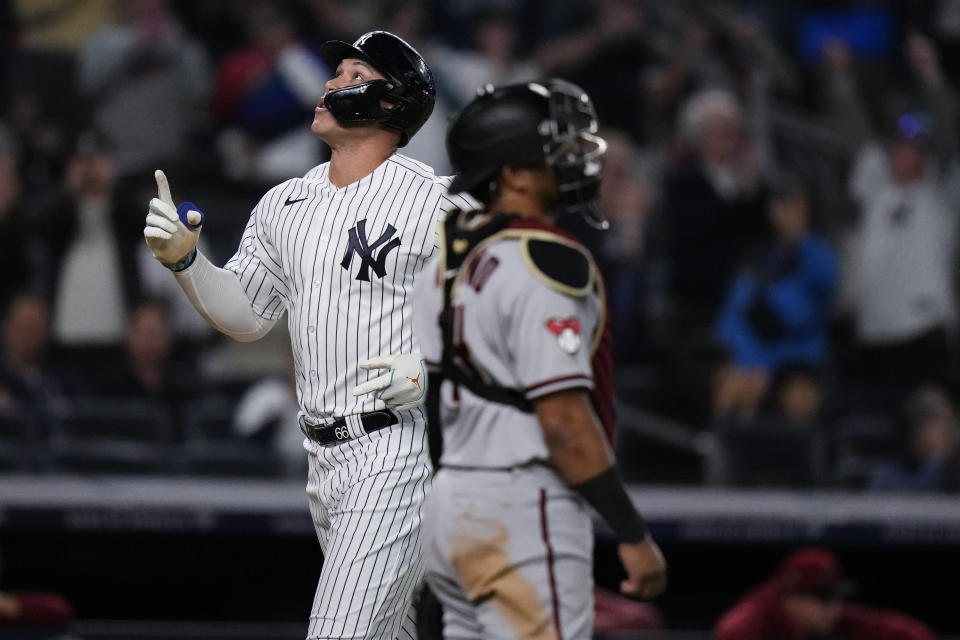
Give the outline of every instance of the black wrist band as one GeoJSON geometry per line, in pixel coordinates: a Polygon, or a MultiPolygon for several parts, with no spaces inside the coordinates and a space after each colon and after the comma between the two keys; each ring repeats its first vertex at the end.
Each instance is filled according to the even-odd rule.
{"type": "Polygon", "coordinates": [[[188,254],[178,261],[174,263],[160,263],[162,264],[173,272],[180,272],[192,265],[196,258],[197,254],[197,250],[195,246],[188,254]]]}
{"type": "Polygon", "coordinates": [[[626,492],[624,485],[614,466],[602,473],[582,483],[572,486],[599,514],[606,522],[620,541],[626,543],[638,543],[648,536],[648,529],[642,517],[637,511],[626,492]]]}

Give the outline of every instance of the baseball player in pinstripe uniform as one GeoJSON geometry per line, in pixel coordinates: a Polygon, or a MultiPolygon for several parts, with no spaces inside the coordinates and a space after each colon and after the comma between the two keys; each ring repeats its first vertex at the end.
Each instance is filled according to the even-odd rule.
{"type": "Polygon", "coordinates": [[[604,317],[603,287],[590,253],[550,223],[561,209],[581,212],[598,224],[603,224],[595,203],[606,145],[595,133],[597,125],[592,103],[582,89],[560,79],[485,89],[452,123],[446,141],[452,163],[459,173],[449,190],[468,192],[486,205],[480,212],[450,214],[440,227],[440,250],[415,288],[415,326],[430,373],[428,406],[431,426],[442,424],[443,450],[425,516],[426,579],[444,607],[445,637],[460,639],[584,640],[592,637],[592,526],[587,507],[594,506],[620,540],[619,553],[628,576],[621,586],[623,593],[638,598],[653,598],[665,588],[665,562],[619,479],[602,423],[612,421],[609,346],[604,317]]]}
{"type": "Polygon", "coordinates": [[[331,161],[269,190],[254,208],[236,254],[220,269],[195,250],[203,215],[189,202],[175,208],[164,173],[157,171],[158,197],[151,201],[144,234],[156,258],[168,266],[198,311],[218,330],[244,342],[261,338],[286,311],[294,354],[301,425],[309,460],[308,496],[314,525],[325,557],[309,626],[309,638],[414,638],[411,595],[423,572],[419,509],[428,489],[429,471],[424,410],[419,406],[426,391],[426,378],[412,327],[412,285],[435,246],[435,222],[440,212],[465,205],[445,192],[449,179],[438,179],[429,167],[396,153],[431,115],[435,94],[433,77],[420,55],[403,40],[384,31],[367,33],[352,44],[328,41],[321,52],[335,72],[316,108],[312,131],[331,146],[331,161]]]}

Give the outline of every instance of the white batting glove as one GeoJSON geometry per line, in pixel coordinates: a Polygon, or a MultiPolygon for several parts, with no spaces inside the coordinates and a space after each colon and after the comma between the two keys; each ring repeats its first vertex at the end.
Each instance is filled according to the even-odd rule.
{"type": "Polygon", "coordinates": [[[427,376],[421,353],[413,354],[394,354],[373,358],[359,364],[360,368],[367,370],[386,369],[387,372],[356,387],[353,392],[354,397],[372,393],[390,408],[398,410],[406,410],[420,405],[426,396],[427,376]]]}
{"type": "Polygon", "coordinates": [[[172,198],[167,179],[162,170],[155,170],[155,176],[159,197],[151,199],[144,229],[144,237],[155,258],[162,263],[169,264],[177,263],[193,250],[198,240],[203,220],[202,212],[192,209],[186,212],[186,224],[182,221],[172,198]]]}

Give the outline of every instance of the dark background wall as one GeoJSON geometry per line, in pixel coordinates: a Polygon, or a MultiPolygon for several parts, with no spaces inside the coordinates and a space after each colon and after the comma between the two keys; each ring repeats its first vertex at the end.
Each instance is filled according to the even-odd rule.
{"type": "MultiPolygon", "coordinates": [[[[56,590],[73,602],[81,619],[306,621],[322,560],[316,539],[308,535],[276,535],[119,533],[33,532],[6,532],[1,539],[4,552],[4,588],[56,590]]],[[[901,610],[926,621],[940,634],[960,634],[960,617],[956,612],[956,577],[960,572],[960,557],[955,546],[868,544],[855,546],[833,545],[847,573],[857,583],[856,601],[901,610]]],[[[745,591],[766,578],[793,544],[663,543],[670,565],[670,588],[657,602],[670,628],[706,629],[745,591]]],[[[614,545],[602,538],[597,542],[597,584],[614,590],[620,578],[614,545]]]]}

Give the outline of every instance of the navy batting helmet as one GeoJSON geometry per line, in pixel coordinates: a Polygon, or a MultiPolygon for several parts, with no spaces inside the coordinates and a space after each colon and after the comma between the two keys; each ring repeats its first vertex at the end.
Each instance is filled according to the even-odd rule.
{"type": "Polygon", "coordinates": [[[582,214],[593,225],[604,229],[607,225],[597,202],[607,144],[596,132],[598,127],[595,110],[589,97],[580,87],[559,78],[497,87],[488,85],[455,117],[448,131],[446,143],[451,163],[458,174],[449,187],[450,193],[467,192],[483,200],[496,189],[496,179],[502,166],[544,162],[552,172],[559,191],[561,209],[582,214]]]}
{"type": "Polygon", "coordinates": [[[401,135],[399,146],[404,146],[426,121],[432,112],[435,100],[435,84],[433,75],[420,54],[404,40],[386,31],[372,31],[361,36],[352,44],[341,41],[328,41],[321,46],[321,55],[330,68],[335,69],[345,57],[363,60],[386,77],[331,91],[326,94],[324,105],[337,121],[345,123],[375,123],[398,131],[401,135]],[[391,105],[384,108],[383,103],[391,105]]]}

